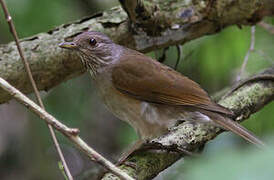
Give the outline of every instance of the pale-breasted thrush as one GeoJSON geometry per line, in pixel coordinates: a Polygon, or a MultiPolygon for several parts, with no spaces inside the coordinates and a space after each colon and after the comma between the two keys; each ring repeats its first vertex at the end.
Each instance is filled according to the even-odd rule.
{"type": "Polygon", "coordinates": [[[63,42],[59,47],[78,51],[85,67],[90,71],[97,90],[108,110],[120,119],[129,123],[136,131],[142,140],[147,140],[159,136],[167,132],[169,126],[173,126],[178,120],[190,120],[209,123],[233,132],[250,142],[259,145],[263,145],[263,142],[242,126],[229,118],[234,114],[227,109],[219,105],[212,101],[206,92],[198,84],[167,66],[137,51],[116,44],[107,36],[99,32],[89,31],[81,34],[74,38],[74,42],[63,42]]]}

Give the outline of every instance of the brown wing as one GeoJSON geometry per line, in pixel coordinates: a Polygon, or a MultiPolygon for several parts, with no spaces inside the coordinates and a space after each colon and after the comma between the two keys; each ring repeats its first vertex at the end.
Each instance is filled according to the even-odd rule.
{"type": "Polygon", "coordinates": [[[121,59],[114,67],[112,73],[112,80],[115,87],[122,92],[141,100],[154,103],[158,103],[177,106],[183,105],[192,106],[208,110],[222,113],[227,114],[231,114],[231,112],[224,108],[218,105],[211,100],[208,95],[198,84],[193,81],[170,68],[134,50],[124,51],[124,56],[121,57],[127,57],[121,59]],[[137,66],[137,64],[142,64],[142,66],[137,66]]]}

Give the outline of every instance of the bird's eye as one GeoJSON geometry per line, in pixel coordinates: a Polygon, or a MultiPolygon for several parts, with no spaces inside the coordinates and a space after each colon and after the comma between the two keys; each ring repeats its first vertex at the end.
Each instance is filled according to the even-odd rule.
{"type": "Polygon", "coordinates": [[[96,39],[92,38],[91,38],[89,42],[90,44],[90,45],[94,46],[97,42],[96,43],[96,39]]]}

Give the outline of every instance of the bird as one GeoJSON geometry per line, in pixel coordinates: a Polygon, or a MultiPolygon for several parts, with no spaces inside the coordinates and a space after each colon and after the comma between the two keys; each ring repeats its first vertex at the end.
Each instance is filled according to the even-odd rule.
{"type": "Polygon", "coordinates": [[[135,149],[145,142],[168,132],[168,128],[172,127],[179,121],[191,121],[195,122],[208,123],[214,126],[220,127],[225,130],[229,130],[250,142],[261,147],[265,144],[251,132],[236,122],[232,120],[233,112],[226,108],[214,102],[205,90],[201,88],[199,84],[171,68],[135,50],[116,44],[106,35],[100,32],[92,31],[87,31],[78,35],[70,42],[59,43],[59,47],[71,50],[77,51],[83,64],[90,73],[95,86],[96,91],[109,111],[119,119],[129,123],[135,130],[139,137],[139,141],[135,144],[135,149]]]}

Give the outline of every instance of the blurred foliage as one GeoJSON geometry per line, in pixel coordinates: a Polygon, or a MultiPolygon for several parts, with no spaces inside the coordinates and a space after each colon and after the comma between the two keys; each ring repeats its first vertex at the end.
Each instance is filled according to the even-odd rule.
{"type": "MultiPolygon", "coordinates": [[[[112,161],[126,146],[134,141],[137,137],[132,128],[128,125],[114,118],[103,106],[94,92],[93,86],[90,82],[90,78],[87,73],[85,75],[66,82],[44,94],[43,99],[48,111],[69,126],[80,128],[82,137],[97,150],[112,161]]],[[[211,94],[233,83],[242,63],[250,43],[250,26],[242,29],[234,26],[225,29],[216,35],[206,36],[185,44],[182,48],[182,55],[178,70],[196,81],[211,94]]],[[[177,170],[172,168],[163,179],[182,179],[182,175],[188,179],[229,179],[259,179],[274,175],[270,169],[273,165],[273,152],[269,151],[261,152],[249,149],[246,142],[230,133],[224,133],[208,144],[201,159],[189,160],[179,165],[177,170]]],[[[48,179],[61,179],[62,175],[58,167],[56,154],[46,126],[35,115],[29,115],[26,129],[20,138],[13,137],[11,142],[5,147],[0,147],[0,179],[48,179]]],[[[118,1],[98,0],[46,0],[6,0],[7,4],[15,22],[18,33],[21,38],[49,30],[61,24],[69,22],[103,9],[107,9],[118,4],[118,1]]],[[[256,33],[255,52],[251,53],[244,76],[259,72],[262,69],[273,65],[274,53],[273,49],[274,37],[260,27],[256,27],[256,33]]],[[[274,134],[274,123],[273,114],[274,104],[271,103],[243,124],[260,136],[266,137],[274,134]]],[[[93,166],[86,157],[73,148],[69,141],[58,133],[58,137],[73,174],[78,177],[85,171],[93,166]]],[[[0,44],[6,43],[12,40],[8,27],[3,17],[2,11],[0,11],[0,44]]],[[[174,68],[177,57],[176,47],[170,47],[167,53],[167,57],[164,63],[174,68]]],[[[148,55],[158,58],[162,51],[152,52],[148,55]]],[[[267,23],[273,23],[273,18],[267,18],[267,23]]],[[[23,115],[18,112],[18,120],[23,115]]],[[[11,118],[6,123],[15,120],[11,118]]]]}
{"type": "Polygon", "coordinates": [[[272,145],[266,149],[262,150],[261,149],[249,148],[238,149],[232,146],[221,151],[213,154],[204,154],[202,158],[196,159],[188,159],[183,163],[177,166],[177,170],[167,176],[162,179],[169,180],[202,180],[216,180],[220,179],[225,180],[268,180],[273,179],[274,175],[273,167],[274,165],[274,147],[272,141],[272,145]]]}
{"type": "MultiPolygon", "coordinates": [[[[89,15],[96,12],[100,10],[107,9],[119,3],[115,1],[101,0],[80,0],[76,1],[72,0],[22,0],[6,0],[6,3],[14,21],[16,25],[16,29],[20,38],[25,37],[33,35],[41,32],[48,31],[53,28],[62,24],[67,23],[80,18],[84,16],[89,15]]],[[[0,43],[4,43],[12,40],[12,37],[8,30],[4,16],[1,8],[0,19],[0,43]]]]}

